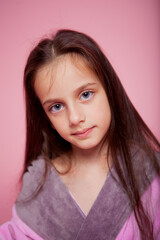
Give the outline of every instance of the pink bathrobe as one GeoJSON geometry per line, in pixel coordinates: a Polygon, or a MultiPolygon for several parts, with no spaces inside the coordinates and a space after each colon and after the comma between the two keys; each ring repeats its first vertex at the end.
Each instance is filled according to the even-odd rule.
{"type": "MultiPolygon", "coordinates": [[[[123,190],[113,167],[111,170],[112,174],[109,172],[102,188],[87,216],[82,211],[54,168],[51,168],[49,172],[44,186],[40,193],[33,198],[29,198],[33,193],[38,185],[44,171],[44,160],[40,158],[35,161],[32,164],[24,175],[22,190],[16,203],[13,207],[13,216],[11,220],[0,227],[0,240],[25,240],[29,239],[40,240],[100,240],[140,240],[139,230],[127,196],[123,190]],[[113,175],[116,177],[117,181],[113,180],[113,175]]],[[[153,165],[146,156],[145,163],[145,171],[151,183],[144,190],[144,186],[142,183],[141,194],[144,207],[148,209],[151,218],[154,224],[154,235],[155,239],[160,240],[160,175],[155,172],[153,165]]],[[[137,173],[137,178],[140,182],[142,180],[141,171],[141,165],[139,164],[140,154],[136,152],[133,157],[133,159],[137,173]]],[[[158,153],[158,158],[160,161],[160,156],[158,153]]]]}

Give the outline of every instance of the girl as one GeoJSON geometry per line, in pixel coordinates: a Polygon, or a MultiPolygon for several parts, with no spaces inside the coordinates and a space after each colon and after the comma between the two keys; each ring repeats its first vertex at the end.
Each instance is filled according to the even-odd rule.
{"type": "Polygon", "coordinates": [[[69,30],[59,30],[53,38],[40,41],[30,54],[24,71],[24,83],[26,102],[27,132],[26,142],[25,163],[23,177],[23,186],[20,194],[13,208],[13,219],[1,226],[0,239],[71,240],[98,240],[143,239],[148,240],[160,238],[160,145],[139,115],[130,101],[115,72],[108,60],[93,39],[82,33],[69,30]]]}

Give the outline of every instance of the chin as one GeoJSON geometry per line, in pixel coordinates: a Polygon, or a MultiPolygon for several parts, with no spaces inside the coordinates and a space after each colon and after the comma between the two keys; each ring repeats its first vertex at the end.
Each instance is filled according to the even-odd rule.
{"type": "Polygon", "coordinates": [[[75,145],[77,149],[78,148],[82,150],[90,150],[94,149],[100,145],[98,144],[85,144],[84,142],[84,145],[75,145]]]}

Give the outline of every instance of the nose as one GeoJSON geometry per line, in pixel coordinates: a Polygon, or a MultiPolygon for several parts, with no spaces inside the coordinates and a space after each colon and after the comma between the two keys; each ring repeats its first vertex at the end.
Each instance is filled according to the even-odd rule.
{"type": "Polygon", "coordinates": [[[84,122],[85,120],[85,115],[83,111],[80,107],[81,106],[74,105],[76,106],[71,106],[69,109],[68,113],[69,123],[70,126],[75,126],[79,124],[80,122],[84,122]]]}

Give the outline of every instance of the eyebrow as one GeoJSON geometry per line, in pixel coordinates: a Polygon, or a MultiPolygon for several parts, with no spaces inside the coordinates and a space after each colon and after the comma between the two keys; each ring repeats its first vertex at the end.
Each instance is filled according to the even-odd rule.
{"type": "MultiPolygon", "coordinates": [[[[86,84],[85,84],[74,90],[74,94],[76,92],[80,92],[84,89],[88,87],[94,86],[97,84],[95,83],[88,83],[86,84]]],[[[54,99],[55,98],[53,98],[46,100],[43,104],[43,106],[49,103],[55,102],[59,102],[58,98],[54,99]]]]}

